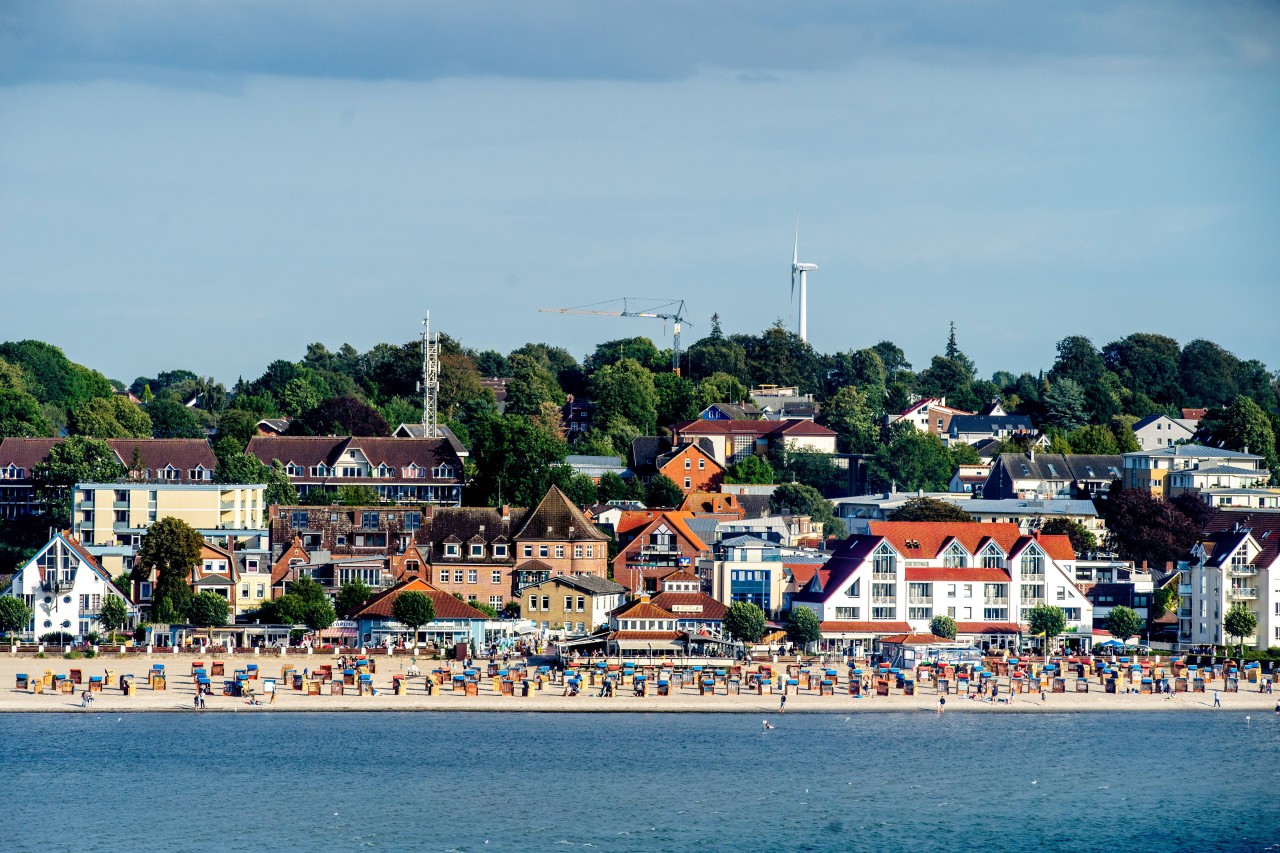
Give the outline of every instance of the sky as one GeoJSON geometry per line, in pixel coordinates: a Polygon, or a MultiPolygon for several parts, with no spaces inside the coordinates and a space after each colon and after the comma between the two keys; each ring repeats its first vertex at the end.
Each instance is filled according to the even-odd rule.
{"type": "Polygon", "coordinates": [[[1202,336],[1280,370],[1280,279],[1280,3],[777,2],[213,2],[5,0],[0,6],[0,339],[41,338],[121,381],[180,367],[230,382],[256,377],[271,359],[299,359],[310,341],[367,347],[414,339],[429,308],[434,326],[473,348],[509,351],[530,340],[562,345],[580,357],[610,338],[644,334],[669,347],[669,327],[655,320],[549,316],[539,306],[583,306],[626,296],[685,300],[685,345],[707,333],[716,312],[727,332],[756,332],[792,317],[790,264],[798,217],[800,260],[819,264],[809,284],[809,340],[826,353],[897,341],[918,370],[945,345],[949,321],[980,373],[1048,369],[1059,338],[1082,333],[1099,346],[1134,331],[1166,333],[1184,343],[1202,336]]]}

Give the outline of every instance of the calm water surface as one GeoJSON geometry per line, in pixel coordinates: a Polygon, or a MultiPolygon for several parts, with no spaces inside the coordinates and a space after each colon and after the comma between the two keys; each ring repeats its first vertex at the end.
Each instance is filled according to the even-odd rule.
{"type": "Polygon", "coordinates": [[[0,772],[9,800],[0,810],[0,849],[11,851],[311,851],[315,850],[602,851],[952,851],[1280,851],[1280,718],[1230,713],[1019,714],[1001,715],[905,713],[794,715],[771,718],[778,728],[765,732],[751,715],[474,713],[0,715],[0,772]]]}

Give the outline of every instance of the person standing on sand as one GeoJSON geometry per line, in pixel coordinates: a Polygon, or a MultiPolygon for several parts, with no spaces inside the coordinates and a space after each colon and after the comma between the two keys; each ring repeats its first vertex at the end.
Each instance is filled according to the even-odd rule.
{"type": "Polygon", "coordinates": [[[940,694],[939,693],[937,708],[937,712],[940,716],[945,710],[945,696],[940,694]]]}
{"type": "Polygon", "coordinates": [[[784,713],[787,699],[785,692],[781,698],[780,704],[779,713],[784,713]]]}
{"type": "Polygon", "coordinates": [[[1213,707],[1221,707],[1220,694],[1218,690],[1214,690],[1214,698],[1213,707]]]}

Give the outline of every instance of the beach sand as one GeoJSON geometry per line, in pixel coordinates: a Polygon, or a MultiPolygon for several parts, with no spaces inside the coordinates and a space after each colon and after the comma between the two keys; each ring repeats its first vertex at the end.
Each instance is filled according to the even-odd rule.
{"type": "MultiPolygon", "coordinates": [[[[280,677],[282,665],[313,670],[335,659],[319,655],[197,655],[183,654],[104,656],[73,661],[52,653],[46,658],[0,654],[0,712],[82,712],[80,694],[91,676],[114,671],[117,679],[95,697],[89,711],[97,713],[146,712],[196,712],[193,707],[194,683],[191,673],[192,661],[224,661],[227,676],[253,662],[259,665],[262,678],[280,677]],[[67,675],[73,668],[82,670],[84,681],[73,694],[15,690],[16,675],[23,672],[34,678],[48,670],[67,675]],[[156,662],[166,666],[167,690],[151,690],[144,676],[156,662]],[[134,673],[139,689],[128,698],[116,686],[121,673],[134,673]]],[[[321,696],[309,696],[279,683],[274,703],[250,706],[245,698],[221,696],[222,677],[212,678],[215,694],[206,698],[206,709],[200,712],[381,711],[652,712],[706,712],[755,714],[766,720],[778,717],[781,696],[748,694],[744,686],[742,695],[699,696],[690,684],[669,696],[634,697],[626,687],[613,698],[598,698],[598,688],[584,687],[580,696],[566,698],[561,684],[550,684],[526,697],[494,695],[491,678],[481,678],[477,697],[446,689],[427,695],[423,677],[413,677],[406,695],[392,695],[392,675],[403,674],[411,663],[409,657],[379,658],[373,682],[380,695],[353,695],[351,686],[345,696],[331,695],[326,684],[321,696]]],[[[1011,704],[968,699],[953,693],[946,698],[945,713],[1103,712],[1108,711],[1229,711],[1274,712],[1280,694],[1261,694],[1256,684],[1241,683],[1239,693],[1220,692],[1222,708],[1213,709],[1214,687],[1222,688],[1221,680],[1208,685],[1205,692],[1172,695],[1106,694],[1095,677],[1088,693],[1049,694],[1043,703],[1038,693],[1015,695],[1011,704]]],[[[785,713],[905,711],[937,712],[937,693],[931,685],[919,688],[916,696],[905,696],[895,689],[888,697],[850,698],[843,677],[836,696],[821,696],[804,691],[787,697],[785,713]]],[[[420,660],[418,666],[425,673],[445,666],[447,662],[420,660]]],[[[1000,694],[1008,697],[1008,681],[1001,678],[1000,694]]],[[[261,680],[253,683],[255,693],[261,694],[261,680]]]]}

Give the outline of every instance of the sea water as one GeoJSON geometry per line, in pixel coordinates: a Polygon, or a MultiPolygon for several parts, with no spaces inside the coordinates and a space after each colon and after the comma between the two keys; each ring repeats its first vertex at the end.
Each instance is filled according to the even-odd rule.
{"type": "Polygon", "coordinates": [[[764,730],[761,717],[738,714],[565,714],[415,713],[0,714],[0,775],[5,793],[0,812],[0,849],[11,851],[241,851],[392,850],[523,851],[931,851],[1280,851],[1280,720],[1272,714],[1159,712],[1049,714],[838,713],[769,715],[775,729],[764,730]]]}

